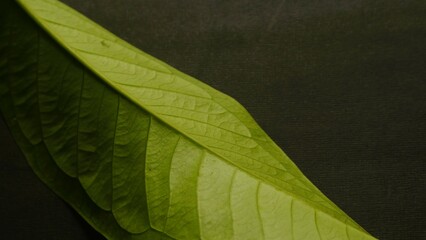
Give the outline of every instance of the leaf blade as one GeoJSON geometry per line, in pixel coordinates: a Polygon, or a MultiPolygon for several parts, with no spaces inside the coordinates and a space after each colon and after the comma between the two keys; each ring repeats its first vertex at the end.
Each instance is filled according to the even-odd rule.
{"type": "MultiPolygon", "coordinates": [[[[111,54],[107,57],[100,54],[92,54],[73,48],[75,44],[84,45],[79,39],[90,39],[73,31],[63,34],[60,40],[58,37],[66,24],[60,23],[61,27],[53,27],[52,19],[35,18],[74,55],[107,83],[119,91],[120,97],[125,96],[141,108],[130,112],[139,111],[159,119],[158,126],[160,132],[169,129],[173,138],[185,143],[183,149],[192,152],[204,152],[190,158],[189,164],[200,163],[192,167],[193,171],[200,173],[202,164],[210,158],[211,166],[223,164],[213,172],[209,171],[188,178],[182,171],[186,158],[174,151],[170,160],[177,158],[180,164],[170,162],[170,168],[159,168],[161,177],[169,174],[169,191],[157,193],[151,189],[151,195],[158,194],[162,201],[169,200],[169,205],[165,216],[163,210],[156,214],[148,210],[150,219],[157,219],[151,223],[155,228],[177,238],[214,238],[215,234],[208,230],[210,220],[204,217],[209,215],[200,215],[200,208],[189,217],[186,212],[195,212],[194,204],[198,208],[204,204],[201,211],[209,212],[206,203],[208,198],[201,196],[199,190],[200,182],[212,185],[209,175],[226,173],[237,172],[233,175],[237,182],[236,194],[230,193],[230,209],[225,215],[232,215],[232,230],[227,226],[222,226],[225,236],[239,238],[249,237],[257,234],[259,239],[265,238],[270,239],[281,236],[274,230],[264,231],[274,223],[263,217],[258,203],[264,201],[258,194],[272,195],[281,200],[283,194],[292,199],[290,209],[298,205],[296,215],[304,216],[310,212],[311,219],[294,222],[297,227],[292,226],[292,232],[296,238],[314,238],[323,235],[320,230],[316,209],[320,209],[318,215],[333,216],[330,221],[345,220],[349,221],[349,228],[362,235],[362,230],[324,196],[301,174],[297,168],[257,125],[242,107],[232,99],[154,59],[138,51],[130,56],[121,56],[126,59],[125,64],[114,59],[115,51],[107,52],[109,48],[123,49],[130,48],[112,35],[92,24],[85,32],[93,31],[103,38],[95,44],[93,49],[111,54]],[[187,204],[181,201],[189,195],[196,198],[196,203],[187,204]],[[130,61],[141,61],[136,59],[144,59],[144,67],[143,71],[130,61]],[[251,215],[245,215],[244,206],[256,206],[250,210],[251,215]],[[238,221],[253,225],[249,228],[242,228],[238,221]],[[75,42],[67,42],[63,38],[75,39],[75,42]],[[248,216],[254,216],[258,220],[253,222],[248,216]],[[114,72],[107,71],[115,66],[114,72]],[[190,184],[179,186],[186,181],[190,184]],[[205,224],[198,225],[200,219],[205,224]],[[152,74],[158,77],[149,78],[152,74]],[[139,77],[132,77],[135,73],[139,77]],[[267,186],[262,189],[261,184],[267,186]]],[[[29,11],[39,13],[48,7],[42,5],[46,3],[62,6],[55,9],[56,14],[64,15],[67,20],[77,16],[77,23],[87,24],[86,19],[54,1],[41,1],[20,1],[28,8],[35,4],[29,11]]],[[[142,236],[141,232],[151,231],[146,227],[147,223],[133,222],[128,210],[124,215],[114,214],[116,221],[129,232],[129,236],[142,236]]],[[[154,169],[156,161],[144,159],[149,166],[144,171],[146,180],[142,181],[140,175],[134,179],[140,179],[139,184],[151,184],[156,178],[146,173],[150,168],[154,169]]],[[[111,203],[113,213],[122,208],[121,204],[114,206],[121,197],[113,198],[111,203]]],[[[94,199],[103,193],[92,193],[92,199],[100,206],[102,201],[94,199]]],[[[119,188],[129,183],[125,188],[133,184],[119,180],[119,188]]],[[[104,173],[102,175],[111,178],[114,186],[114,174],[110,175],[104,173]]],[[[77,137],[81,134],[81,125],[77,124],[77,137]]],[[[147,220],[148,216],[139,213],[140,220],[147,220]]],[[[155,200],[150,202],[150,196],[145,205],[155,205],[155,200]]],[[[129,190],[125,189],[125,194],[118,194],[126,199],[129,190]]],[[[130,200],[124,200],[124,205],[135,203],[130,200]]],[[[281,218],[275,213],[271,219],[281,218]]],[[[134,174],[131,168],[126,175],[134,174]]],[[[113,154],[112,165],[117,156],[113,154]]],[[[28,136],[34,135],[27,129],[28,136]]],[[[210,219],[224,219],[219,216],[210,219]]],[[[85,181],[78,177],[84,186],[85,181]]],[[[25,115],[21,121],[27,121],[25,115]]],[[[137,128],[139,133],[144,128],[137,128]]],[[[148,139],[145,146],[150,146],[148,139]]],[[[134,161],[137,157],[129,157],[134,161]]],[[[235,188],[231,181],[231,189],[235,188]]],[[[86,192],[90,192],[86,184],[86,192]]],[[[45,12],[55,12],[51,9],[45,12]]],[[[46,145],[52,145],[47,140],[46,145]]],[[[120,179],[121,173],[116,175],[120,179]]],[[[107,202],[104,207],[108,209],[107,202]]]]}

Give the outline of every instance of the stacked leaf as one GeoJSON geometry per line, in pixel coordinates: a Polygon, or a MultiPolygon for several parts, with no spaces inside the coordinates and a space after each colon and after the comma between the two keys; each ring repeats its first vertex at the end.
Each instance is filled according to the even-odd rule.
{"type": "Polygon", "coordinates": [[[39,25],[34,24],[13,1],[2,1],[2,9],[7,9],[1,23],[0,101],[2,113],[19,145],[35,172],[50,188],[71,205],[96,229],[109,239],[366,239],[374,239],[329,200],[309,181],[283,152],[262,130],[242,106],[230,97],[177,70],[133,47],[68,7],[54,0],[19,0],[20,4],[39,25]]]}

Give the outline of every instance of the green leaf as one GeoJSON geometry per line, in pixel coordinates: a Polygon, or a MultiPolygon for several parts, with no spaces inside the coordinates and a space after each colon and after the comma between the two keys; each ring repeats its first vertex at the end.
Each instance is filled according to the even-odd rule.
{"type": "Polygon", "coordinates": [[[0,47],[2,56],[0,64],[0,105],[2,113],[35,173],[54,191],[72,206],[96,229],[109,239],[339,239],[374,239],[318,190],[270,138],[264,132],[241,105],[230,97],[179,71],[130,45],[70,8],[55,0],[18,0],[20,4],[39,26],[30,21],[11,1],[2,1],[2,9],[9,9],[2,18],[0,47]]]}

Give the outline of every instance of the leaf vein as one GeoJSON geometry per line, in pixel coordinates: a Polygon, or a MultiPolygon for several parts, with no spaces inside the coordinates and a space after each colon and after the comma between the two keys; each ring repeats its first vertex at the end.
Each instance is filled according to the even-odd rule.
{"type": "Polygon", "coordinates": [[[261,236],[262,234],[263,239],[265,239],[264,224],[260,211],[259,198],[260,185],[261,185],[260,181],[257,181],[258,183],[256,188],[255,197],[256,206],[257,216],[259,220],[260,226],[261,236]]]}
{"type": "MultiPolygon", "coordinates": [[[[224,128],[220,126],[215,125],[211,123],[207,122],[199,121],[201,120],[192,119],[188,117],[176,115],[163,113],[158,113],[158,115],[162,115],[163,116],[176,118],[183,119],[194,122],[196,122],[210,126],[212,126],[218,128],[227,132],[235,134],[241,136],[246,137],[250,137],[244,134],[229,130],[229,129],[224,128]]],[[[192,133],[187,133],[190,134],[192,133]]]]}
{"type": "Polygon", "coordinates": [[[185,92],[175,91],[177,90],[166,89],[162,89],[154,87],[145,86],[137,85],[127,83],[119,82],[114,80],[110,80],[117,84],[129,87],[144,89],[151,89],[159,91],[168,93],[172,93],[182,95],[189,97],[204,99],[208,101],[212,101],[211,100],[210,98],[197,95],[190,94],[185,92]]]}

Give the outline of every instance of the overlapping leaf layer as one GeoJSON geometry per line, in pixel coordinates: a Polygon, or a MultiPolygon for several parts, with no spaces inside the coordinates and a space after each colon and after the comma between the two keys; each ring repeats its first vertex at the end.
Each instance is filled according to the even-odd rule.
{"type": "Polygon", "coordinates": [[[231,98],[131,46],[68,7],[54,0],[19,0],[20,4],[42,28],[36,25],[22,13],[12,1],[2,3],[8,10],[3,17],[1,27],[0,98],[1,110],[16,139],[33,169],[44,182],[78,211],[88,222],[109,239],[357,239],[374,239],[322,194],[260,128],[242,106],[231,98]]]}

